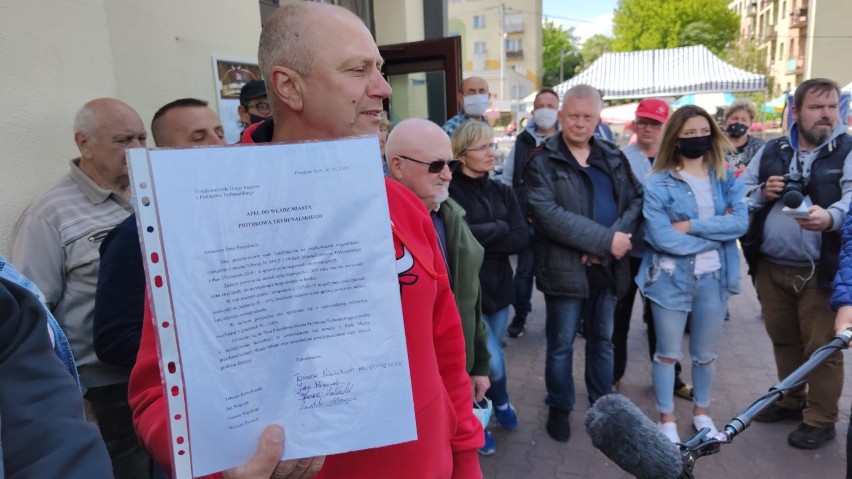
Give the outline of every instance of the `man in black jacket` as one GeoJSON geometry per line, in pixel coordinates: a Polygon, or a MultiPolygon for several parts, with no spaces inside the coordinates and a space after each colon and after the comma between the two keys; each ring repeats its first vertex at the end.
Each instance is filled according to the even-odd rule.
{"type": "MultiPolygon", "coordinates": [[[[544,140],[558,131],[557,117],[559,106],[558,95],[552,89],[544,88],[536,96],[533,103],[534,108],[531,119],[524,131],[519,134],[506,162],[501,180],[513,188],[525,218],[529,224],[529,234],[533,234],[524,178],[524,170],[533,152],[544,140]]],[[[514,278],[515,297],[513,306],[515,315],[507,330],[509,337],[519,337],[523,335],[527,316],[530,312],[535,260],[533,243],[517,255],[517,265],[514,278]]]]}
{"type": "Polygon", "coordinates": [[[586,320],[586,385],[591,403],[612,391],[613,365],[612,330],[616,297],[625,294],[631,280],[627,254],[631,248],[631,237],[639,222],[642,206],[642,187],[633,176],[628,163],[614,144],[592,137],[603,104],[599,90],[587,85],[577,85],[566,92],[558,117],[563,133],[549,138],[527,167],[525,178],[529,203],[535,234],[537,287],[545,294],[547,350],[545,376],[547,391],[546,403],[550,406],[547,427],[548,434],[558,442],[570,439],[570,416],[575,400],[572,369],[573,343],[581,316],[586,320]]]}

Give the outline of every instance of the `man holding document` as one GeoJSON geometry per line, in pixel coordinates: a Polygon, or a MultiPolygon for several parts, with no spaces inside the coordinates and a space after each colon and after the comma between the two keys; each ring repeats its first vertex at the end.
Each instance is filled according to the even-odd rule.
{"type": "MultiPolygon", "coordinates": [[[[476,451],[483,443],[482,429],[472,412],[470,384],[465,368],[465,346],[460,322],[430,217],[417,197],[398,183],[385,180],[397,259],[409,258],[400,276],[399,284],[416,425],[417,440],[319,458],[279,461],[284,444],[281,428],[272,425],[262,435],[257,452],[246,465],[225,471],[221,478],[308,478],[317,473],[323,479],[400,477],[423,478],[482,478],[476,451]]],[[[382,61],[372,36],[359,18],[343,8],[306,2],[283,6],[265,24],[260,38],[259,59],[276,121],[272,141],[290,143],[311,140],[326,140],[378,133],[382,102],[392,91],[380,72],[382,61]]],[[[167,468],[171,462],[168,412],[164,395],[150,305],[146,303],[145,320],[139,354],[131,378],[129,394],[137,432],[154,458],[167,468]]],[[[289,435],[295,437],[296,425],[290,425],[289,435]]]]}

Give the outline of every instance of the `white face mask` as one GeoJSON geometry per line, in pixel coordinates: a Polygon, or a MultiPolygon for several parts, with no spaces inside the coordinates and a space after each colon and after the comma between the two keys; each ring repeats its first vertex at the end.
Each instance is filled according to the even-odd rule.
{"type": "Polygon", "coordinates": [[[464,110],[467,115],[477,117],[482,116],[485,112],[488,106],[489,98],[489,94],[476,94],[474,95],[469,95],[464,97],[464,110]]]}
{"type": "Polygon", "coordinates": [[[543,130],[548,130],[553,127],[556,122],[557,118],[557,110],[549,108],[540,108],[533,111],[533,118],[535,122],[536,126],[543,130]]]}

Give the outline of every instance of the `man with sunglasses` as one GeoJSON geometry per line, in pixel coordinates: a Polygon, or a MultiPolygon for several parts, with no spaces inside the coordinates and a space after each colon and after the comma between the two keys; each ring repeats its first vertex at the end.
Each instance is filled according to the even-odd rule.
{"type": "Polygon", "coordinates": [[[449,186],[453,172],[459,166],[459,160],[453,159],[450,139],[437,124],[421,119],[408,119],[399,123],[388,137],[385,148],[391,177],[417,195],[430,213],[435,229],[439,246],[447,266],[452,290],[455,296],[458,310],[461,317],[466,349],[466,369],[470,378],[475,401],[481,401],[490,386],[488,365],[490,357],[487,347],[488,329],[482,318],[479,273],[484,257],[484,249],[473,235],[464,219],[465,213],[461,206],[449,197],[449,186]]]}

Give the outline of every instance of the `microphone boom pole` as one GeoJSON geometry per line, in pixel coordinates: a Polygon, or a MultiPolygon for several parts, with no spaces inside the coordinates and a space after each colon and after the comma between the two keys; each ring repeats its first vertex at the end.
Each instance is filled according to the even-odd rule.
{"type": "Polygon", "coordinates": [[[770,388],[768,393],[754,402],[742,412],[738,414],[719,432],[713,437],[706,436],[710,429],[704,428],[698,434],[688,441],[679,445],[682,457],[682,470],[681,479],[692,479],[695,461],[701,457],[719,452],[721,445],[731,443],[734,437],[749,427],[755,415],[784,397],[785,393],[803,383],[810,374],[836,351],[847,349],[852,338],[852,328],[840,332],[826,345],[816,350],[806,362],[778,383],[770,388]]]}
{"type": "Polygon", "coordinates": [[[824,362],[836,351],[848,348],[852,334],[852,330],[843,330],[832,341],[815,351],[806,362],[778,383],[770,388],[768,393],[732,419],[730,423],[725,426],[724,431],[730,440],[749,426],[755,415],[784,397],[785,393],[803,383],[813,370],[824,362]]]}

